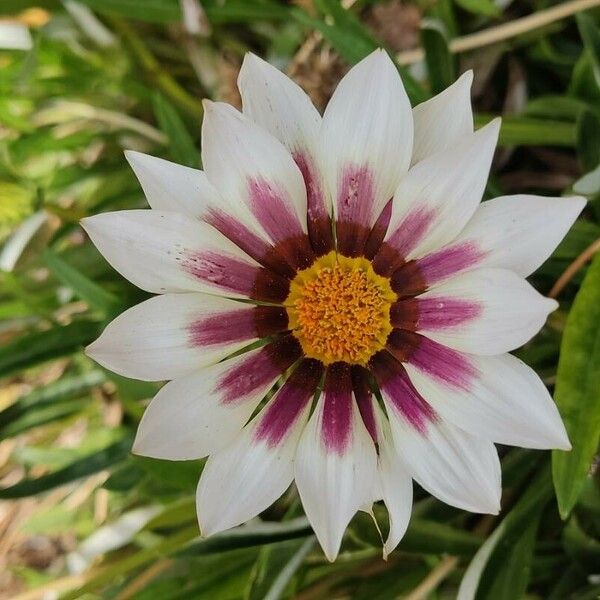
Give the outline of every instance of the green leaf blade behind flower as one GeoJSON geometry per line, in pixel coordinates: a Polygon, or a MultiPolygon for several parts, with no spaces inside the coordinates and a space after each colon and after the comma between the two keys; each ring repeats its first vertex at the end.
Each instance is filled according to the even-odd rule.
{"type": "Polygon", "coordinates": [[[196,168],[200,166],[200,154],[194,143],[193,139],[176,109],[162,94],[157,92],[152,96],[152,101],[154,112],[161,130],[166,134],[169,141],[169,150],[172,158],[175,162],[196,168]]]}
{"type": "Polygon", "coordinates": [[[598,447],[600,432],[600,253],[598,253],[592,263],[574,302],[568,317],[561,346],[555,393],[555,399],[564,421],[573,449],[569,452],[554,450],[553,455],[553,470],[554,484],[561,515],[565,519],[576,504],[584,485],[595,453],[598,447]]]}
{"type": "Polygon", "coordinates": [[[61,258],[57,253],[47,249],[43,254],[46,264],[55,277],[72,290],[76,295],[106,316],[116,314],[124,308],[118,297],[107,291],[61,258]]]}
{"type": "Polygon", "coordinates": [[[52,359],[72,354],[91,342],[98,336],[100,327],[98,322],[82,319],[63,326],[54,326],[44,331],[29,333],[16,338],[0,348],[0,376],[6,375],[35,366],[52,359]]]}

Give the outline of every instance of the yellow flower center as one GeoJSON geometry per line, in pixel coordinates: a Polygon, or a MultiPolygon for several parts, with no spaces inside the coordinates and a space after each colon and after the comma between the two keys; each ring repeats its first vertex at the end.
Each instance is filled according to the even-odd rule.
{"type": "Polygon", "coordinates": [[[320,360],[326,365],[339,361],[355,364],[365,365],[373,354],[382,349],[392,328],[390,321],[390,306],[398,298],[391,288],[389,279],[376,275],[369,260],[362,258],[349,258],[332,252],[314,261],[312,266],[297,273],[290,286],[290,292],[285,302],[291,329],[301,345],[306,356],[320,360]]]}

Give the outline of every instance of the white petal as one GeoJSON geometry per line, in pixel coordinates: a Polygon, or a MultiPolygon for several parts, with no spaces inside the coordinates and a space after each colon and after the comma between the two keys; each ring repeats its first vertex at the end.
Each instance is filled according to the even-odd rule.
{"type": "Polygon", "coordinates": [[[201,458],[217,451],[230,444],[248,420],[260,402],[281,374],[281,369],[268,363],[264,347],[202,369],[166,384],[153,399],[147,408],[139,425],[133,449],[136,454],[170,460],[185,460],[201,458]]]}
{"type": "Polygon", "coordinates": [[[217,187],[221,195],[227,198],[235,208],[234,215],[241,211],[245,212],[244,220],[259,222],[271,237],[275,237],[269,229],[274,223],[265,223],[270,212],[278,211],[271,217],[278,219],[285,218],[284,212],[297,218],[299,226],[306,232],[306,217],[307,205],[305,185],[300,172],[287,149],[269,133],[227,104],[204,101],[205,113],[202,130],[202,159],[206,174],[213,185],[217,187]],[[268,198],[257,198],[250,188],[257,183],[268,198]],[[273,204],[273,195],[281,201],[281,209],[273,204]],[[269,206],[261,206],[261,200],[269,202],[269,206]]]}
{"type": "MultiPolygon", "coordinates": [[[[193,291],[215,292],[218,288],[218,283],[197,278],[184,267],[187,253],[209,252],[242,260],[253,266],[259,266],[211,226],[178,213],[152,210],[127,210],[100,214],[81,220],[82,225],[100,252],[115,269],[135,285],[150,292],[157,293],[193,291]]],[[[226,295],[242,297],[246,294],[228,291],[226,295]]]]}
{"type": "Polygon", "coordinates": [[[527,195],[516,195],[496,198],[481,204],[455,242],[472,242],[485,253],[477,265],[506,268],[526,277],[536,270],[550,255],[568,231],[586,204],[586,199],[582,197],[555,198],[527,195]]]}
{"type": "Polygon", "coordinates": [[[500,127],[500,120],[496,119],[481,129],[465,138],[456,146],[429,156],[412,167],[395,191],[391,218],[386,239],[393,241],[397,230],[409,232],[417,221],[422,235],[406,240],[402,239],[401,246],[406,249],[405,259],[418,258],[450,242],[459,234],[473,214],[483,195],[500,127]]]}
{"type": "Polygon", "coordinates": [[[389,424],[381,409],[377,407],[378,420],[380,424],[378,431],[379,450],[378,463],[379,480],[382,492],[382,498],[389,513],[390,525],[388,537],[384,545],[384,558],[394,550],[404,536],[409,523],[412,510],[413,492],[412,477],[404,462],[394,446],[389,424]]]}
{"type": "MultiPolygon", "coordinates": [[[[241,524],[256,516],[279,498],[292,482],[294,457],[300,436],[308,415],[309,402],[281,440],[275,444],[263,439],[257,438],[256,432],[263,414],[268,409],[269,405],[248,425],[244,428],[236,440],[222,450],[210,456],[204,468],[197,490],[197,512],[202,535],[207,536],[241,524]]],[[[275,397],[269,404],[274,403],[275,397]]]]}
{"type": "Polygon", "coordinates": [[[549,449],[553,448],[570,449],[568,438],[559,413],[548,391],[536,373],[516,357],[507,354],[493,357],[465,356],[466,360],[474,367],[476,374],[466,386],[452,385],[433,376],[429,369],[406,363],[405,367],[416,389],[443,418],[471,434],[499,443],[529,448],[549,449]]]}
{"type": "Polygon", "coordinates": [[[386,405],[396,449],[401,453],[402,457],[415,480],[426,490],[447,504],[473,512],[498,514],[500,506],[501,486],[500,481],[501,473],[500,464],[496,450],[492,442],[471,435],[442,420],[429,422],[423,432],[418,431],[401,416],[383,394],[386,405]]]}
{"type": "Polygon", "coordinates": [[[449,150],[463,139],[473,133],[473,118],[470,95],[473,73],[470,69],[462,75],[456,82],[443,91],[432,98],[420,104],[413,109],[414,129],[414,142],[412,160],[412,164],[416,163],[430,155],[442,150],[449,150]]]}
{"type": "Polygon", "coordinates": [[[181,212],[192,217],[200,218],[205,212],[208,206],[220,204],[219,194],[211,184],[203,171],[174,163],[155,157],[135,151],[126,151],[125,155],[140,183],[150,206],[155,210],[181,212]]]}
{"type": "Polygon", "coordinates": [[[524,279],[510,271],[502,269],[480,269],[461,274],[419,296],[419,300],[425,299],[434,304],[439,303],[439,310],[443,312],[445,301],[456,299],[467,301],[480,309],[477,315],[465,321],[454,324],[450,323],[442,327],[434,326],[422,328],[418,326],[418,331],[430,338],[454,349],[470,353],[486,355],[500,354],[514,349],[529,341],[543,326],[549,313],[556,309],[558,305],[556,301],[542,296],[524,279]]]}
{"type": "Polygon", "coordinates": [[[191,327],[196,321],[208,318],[217,318],[227,312],[244,308],[243,304],[228,299],[200,294],[167,294],[149,299],[127,310],[111,322],[96,341],[87,347],[86,353],[103,366],[119,374],[136,379],[155,381],[173,379],[189,373],[201,366],[213,363],[248,344],[254,338],[228,343],[206,346],[195,343],[191,327]]]}
{"type": "Polygon", "coordinates": [[[327,449],[323,441],[322,421],[323,417],[324,397],[319,402],[303,434],[298,447],[295,466],[295,479],[304,509],[322,548],[328,560],[333,561],[337,556],[345,529],[356,512],[371,502],[377,469],[377,459],[373,442],[361,419],[358,409],[352,399],[352,423],[351,440],[342,454],[327,449]]]}
{"type": "Polygon", "coordinates": [[[244,114],[280,141],[291,152],[307,150],[312,153],[316,150],[321,117],[309,98],[299,86],[279,70],[254,54],[246,53],[238,78],[238,85],[242,99],[244,114]]]}
{"type": "Polygon", "coordinates": [[[413,141],[413,123],[410,104],[397,70],[390,58],[383,50],[377,50],[353,67],[340,82],[327,107],[323,119],[321,134],[321,142],[324,172],[335,205],[344,169],[347,165],[367,166],[374,175],[375,201],[372,217],[376,218],[385,204],[392,196],[400,180],[409,166],[413,141]]]}

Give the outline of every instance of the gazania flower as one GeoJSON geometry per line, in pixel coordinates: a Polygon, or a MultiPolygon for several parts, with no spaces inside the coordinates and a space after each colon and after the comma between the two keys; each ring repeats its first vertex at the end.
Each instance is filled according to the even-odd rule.
{"type": "Polygon", "coordinates": [[[536,373],[508,352],[526,343],[542,326],[557,303],[538,294],[525,278],[547,258],[584,207],[583,199],[507,196],[480,204],[500,128],[497,120],[475,132],[469,98],[472,73],[466,73],[447,90],[412,110],[394,64],[379,50],[351,69],[339,84],[322,118],[299,87],[261,59],[248,54],[239,77],[244,114],[225,104],[206,102],[202,136],[203,172],[131,151],[127,155],[153,210],[128,210],[86,218],[83,225],[108,262],[135,285],[157,295],[117,317],[87,350],[96,361],[119,374],[145,380],[170,380],[150,403],[139,426],[133,451],[151,457],[180,460],[208,457],[197,490],[197,510],[202,535],[210,535],[245,522],[262,512],[295,482],[307,516],[329,560],[336,558],[347,525],[357,511],[383,499],[392,523],[384,550],[389,553],[403,536],[411,512],[413,479],[445,503],[474,512],[497,513],[501,499],[500,466],[494,442],[533,448],[570,448],[557,408],[536,373]]]}

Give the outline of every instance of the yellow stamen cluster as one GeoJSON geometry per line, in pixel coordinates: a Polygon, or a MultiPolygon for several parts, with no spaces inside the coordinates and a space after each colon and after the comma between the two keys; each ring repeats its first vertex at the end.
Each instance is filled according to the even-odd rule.
{"type": "Polygon", "coordinates": [[[365,365],[373,354],[382,349],[392,328],[390,322],[390,307],[397,297],[391,289],[389,279],[377,275],[366,258],[349,258],[331,252],[316,260],[311,267],[298,272],[291,284],[290,291],[285,303],[292,331],[300,343],[306,356],[320,360],[326,365],[339,361],[365,365]]]}

